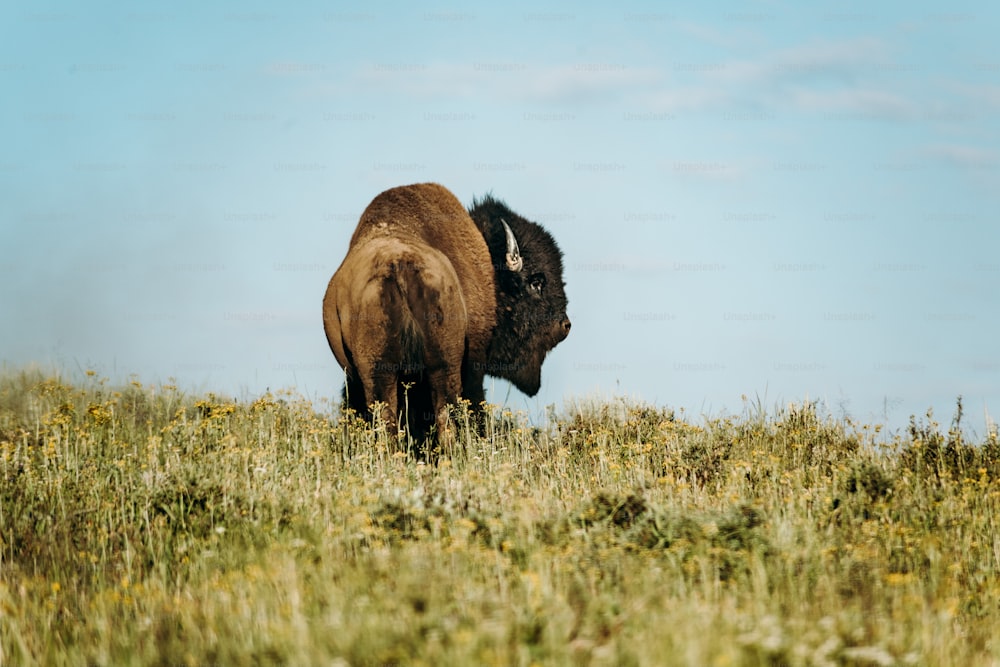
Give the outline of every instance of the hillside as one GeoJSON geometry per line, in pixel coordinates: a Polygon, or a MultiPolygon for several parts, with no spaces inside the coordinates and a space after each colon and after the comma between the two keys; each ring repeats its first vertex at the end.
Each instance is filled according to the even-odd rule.
{"type": "Polygon", "coordinates": [[[945,431],[929,418],[915,419],[905,434],[889,438],[873,427],[826,418],[809,405],[794,405],[770,414],[749,404],[742,416],[692,421],[664,409],[618,401],[568,409],[544,429],[531,428],[520,416],[496,412],[482,438],[457,418],[456,447],[434,466],[418,464],[390,438],[347,417],[330,418],[290,391],[247,402],[185,394],[168,385],[111,387],[95,375],[76,385],[28,371],[0,378],[0,664],[663,665],[991,665],[1000,660],[1000,446],[995,435],[969,443],[957,423],[945,431]]]}

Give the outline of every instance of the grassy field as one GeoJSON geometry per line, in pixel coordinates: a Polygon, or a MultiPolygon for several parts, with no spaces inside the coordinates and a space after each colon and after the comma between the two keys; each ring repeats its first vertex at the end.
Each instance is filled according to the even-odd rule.
{"type": "Polygon", "coordinates": [[[741,417],[690,420],[666,410],[619,401],[568,408],[541,431],[515,415],[498,414],[480,438],[458,420],[455,450],[435,466],[419,465],[382,434],[343,418],[331,418],[292,392],[269,395],[250,403],[182,393],[172,386],[110,386],[95,376],[74,385],[29,371],[0,376],[0,665],[783,665],[1000,665],[1000,447],[995,434],[970,444],[956,425],[944,430],[929,418],[915,419],[907,433],[890,437],[875,428],[827,418],[806,404],[769,414],[749,404],[741,417]]]}

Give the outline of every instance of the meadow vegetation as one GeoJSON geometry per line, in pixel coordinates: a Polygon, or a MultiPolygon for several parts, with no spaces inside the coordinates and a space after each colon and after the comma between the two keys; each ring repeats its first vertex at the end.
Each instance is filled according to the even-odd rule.
{"type": "Polygon", "coordinates": [[[566,407],[540,428],[520,416],[495,409],[481,437],[462,414],[456,419],[454,448],[433,465],[420,464],[385,433],[286,391],[247,401],[187,395],[171,385],[113,387],[95,375],[74,383],[28,370],[0,375],[0,664],[89,665],[942,665],[997,665],[1000,657],[1000,446],[994,431],[970,443],[962,431],[960,413],[946,431],[928,415],[898,434],[827,416],[808,402],[768,412],[748,402],[742,415],[691,419],[662,408],[614,400],[566,407]]]}

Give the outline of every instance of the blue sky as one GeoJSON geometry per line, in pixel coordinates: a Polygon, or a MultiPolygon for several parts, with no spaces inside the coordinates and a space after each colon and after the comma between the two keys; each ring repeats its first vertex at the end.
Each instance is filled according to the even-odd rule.
{"type": "Polygon", "coordinates": [[[744,395],[770,406],[806,399],[821,399],[832,413],[899,426],[930,408],[946,424],[961,393],[971,427],[983,433],[986,413],[1000,415],[1000,351],[996,345],[1000,179],[1000,11],[983,3],[720,3],[435,4],[423,6],[377,0],[364,3],[40,3],[4,9],[0,27],[0,201],[0,356],[9,367],[35,363],[72,374],[89,367],[118,380],[130,376],[242,396],[290,386],[313,398],[336,396],[343,380],[323,336],[319,305],[360,213],[379,191],[408,182],[439,181],[465,202],[489,192],[550,229],[564,250],[573,332],[546,360],[540,396],[529,399],[500,381],[489,381],[493,399],[534,415],[578,398],[623,396],[710,416],[742,411],[744,395]]]}

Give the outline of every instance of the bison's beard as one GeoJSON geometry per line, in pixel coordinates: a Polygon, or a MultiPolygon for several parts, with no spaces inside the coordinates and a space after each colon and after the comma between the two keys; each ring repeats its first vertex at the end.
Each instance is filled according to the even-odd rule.
{"type": "Polygon", "coordinates": [[[533,396],[538,393],[541,383],[541,365],[548,351],[535,349],[520,349],[517,354],[504,357],[495,357],[487,364],[486,374],[507,380],[528,396],[533,396]]]}
{"type": "Polygon", "coordinates": [[[534,396],[538,393],[541,383],[541,367],[549,351],[555,347],[566,335],[560,327],[549,330],[536,330],[527,336],[519,337],[512,335],[495,337],[491,345],[486,373],[509,381],[522,392],[529,396],[534,396]]]}
{"type": "Polygon", "coordinates": [[[506,378],[510,381],[521,391],[530,397],[536,395],[540,389],[541,381],[541,364],[546,353],[542,352],[537,360],[533,360],[523,366],[512,377],[506,378]]]}

